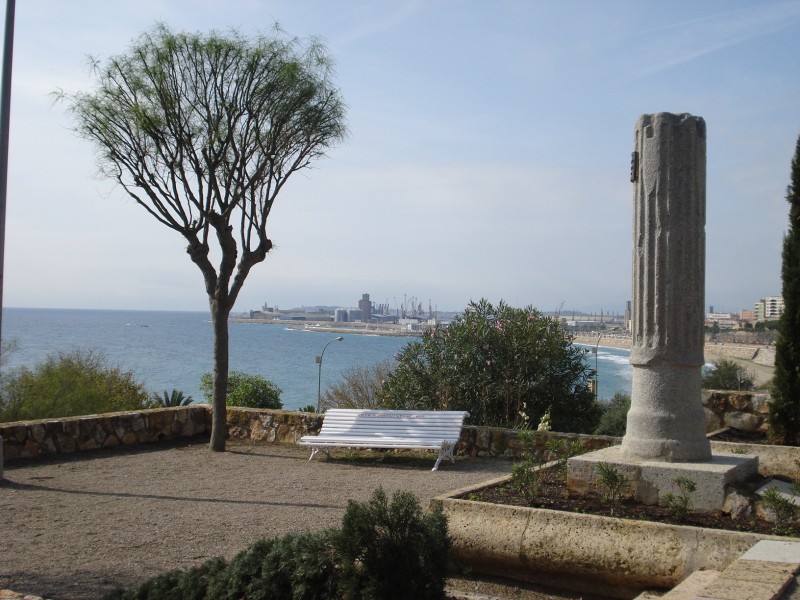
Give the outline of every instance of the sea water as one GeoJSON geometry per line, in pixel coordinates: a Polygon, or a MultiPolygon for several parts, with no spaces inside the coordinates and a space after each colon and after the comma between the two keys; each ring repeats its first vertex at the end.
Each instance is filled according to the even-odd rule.
{"type": "MultiPolygon", "coordinates": [[[[2,340],[15,342],[16,349],[4,357],[4,369],[38,364],[49,355],[81,349],[98,351],[106,357],[108,365],[130,371],[151,391],[157,393],[177,389],[197,400],[205,400],[200,389],[200,377],[213,369],[213,337],[209,313],[199,312],[177,312],[3,308],[2,340]]],[[[282,388],[281,399],[285,408],[293,409],[316,404],[318,384],[322,391],[339,380],[346,371],[357,366],[368,367],[378,362],[393,359],[401,349],[418,338],[343,334],[343,342],[333,341],[325,351],[321,371],[314,359],[336,334],[292,329],[280,324],[248,323],[230,323],[230,369],[264,376],[282,388]]],[[[628,361],[629,351],[600,347],[596,358],[591,352],[586,355],[586,363],[599,371],[599,397],[608,399],[617,391],[630,393],[631,368],[628,361]]]]}

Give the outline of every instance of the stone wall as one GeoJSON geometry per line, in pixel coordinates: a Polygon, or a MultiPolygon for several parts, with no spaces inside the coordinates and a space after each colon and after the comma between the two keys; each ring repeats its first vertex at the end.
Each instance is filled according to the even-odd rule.
{"type": "MultiPolygon", "coordinates": [[[[211,411],[207,405],[190,406],[57,419],[0,424],[4,460],[32,458],[144,443],[156,442],[209,434],[211,427],[211,411]]],[[[296,443],[304,435],[319,432],[323,416],[311,413],[228,407],[227,414],[229,439],[262,443],[296,443]]],[[[766,431],[769,396],[763,393],[710,391],[702,392],[708,432],[731,426],[748,431],[766,431]]],[[[515,430],[477,426],[465,426],[456,450],[458,455],[508,458],[520,456],[521,448],[515,430]]],[[[552,438],[578,439],[591,451],[619,443],[619,438],[548,432],[536,438],[537,451],[544,453],[547,442],[552,438]]]]}
{"type": "Polygon", "coordinates": [[[709,433],[726,427],[733,427],[749,432],[766,432],[768,428],[767,418],[769,410],[770,395],[765,393],[709,390],[702,390],[702,400],[706,421],[706,429],[709,433]]]}
{"type": "Polygon", "coordinates": [[[98,449],[164,441],[207,433],[210,429],[210,414],[207,406],[189,406],[138,411],[101,414],[67,418],[17,422],[0,424],[0,435],[3,441],[3,452],[5,460],[59,455],[98,449]]]}

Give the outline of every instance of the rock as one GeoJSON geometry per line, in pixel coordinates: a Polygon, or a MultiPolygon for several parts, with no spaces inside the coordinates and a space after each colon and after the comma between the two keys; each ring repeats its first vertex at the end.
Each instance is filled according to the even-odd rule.
{"type": "Polygon", "coordinates": [[[754,504],[752,499],[735,489],[731,488],[726,495],[723,507],[723,512],[729,513],[734,520],[745,520],[754,518],[754,504]]]}
{"type": "Polygon", "coordinates": [[[762,423],[762,419],[752,414],[739,412],[730,412],[725,415],[725,425],[729,427],[734,427],[743,431],[752,432],[758,431],[760,426],[762,423]]]}

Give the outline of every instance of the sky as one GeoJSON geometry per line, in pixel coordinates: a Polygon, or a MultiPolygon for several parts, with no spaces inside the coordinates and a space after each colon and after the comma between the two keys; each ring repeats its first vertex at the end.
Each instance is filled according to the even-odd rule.
{"type": "Polygon", "coordinates": [[[102,59],[125,53],[135,38],[159,22],[183,31],[237,30],[249,36],[270,32],[276,22],[292,37],[321,37],[335,63],[335,80],[347,105],[347,138],[310,168],[292,176],[273,207],[268,228],[276,248],[250,274],[234,310],[322,305],[355,306],[363,293],[394,308],[409,296],[440,310],[460,310],[477,298],[546,310],[622,312],[631,295],[633,189],[629,179],[634,126],[639,115],[664,111],[702,116],[707,124],[706,304],[721,312],[751,308],[760,297],[780,294],[781,245],[788,221],[787,185],[800,127],[800,0],[581,1],[479,0],[143,0],[133,3],[81,0],[27,0],[17,3],[16,14],[3,305],[17,307],[170,310],[207,310],[208,303],[200,271],[189,259],[182,236],[158,223],[111,181],[99,179],[93,147],[73,133],[74,122],[63,104],[53,103],[52,91],[92,90],[88,56],[102,59]]]}

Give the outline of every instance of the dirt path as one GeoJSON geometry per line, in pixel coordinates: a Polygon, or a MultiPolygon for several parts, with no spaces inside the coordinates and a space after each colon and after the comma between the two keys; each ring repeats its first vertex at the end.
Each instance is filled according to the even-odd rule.
{"type": "Polygon", "coordinates": [[[308,451],[295,446],[273,445],[266,446],[234,445],[225,453],[210,453],[204,444],[176,446],[151,446],[125,452],[100,452],[50,461],[5,467],[5,481],[0,484],[0,587],[58,599],[93,599],[117,586],[131,586],[164,571],[194,565],[214,556],[232,557],[257,538],[279,536],[291,531],[310,530],[340,525],[348,499],[367,500],[375,488],[382,485],[389,495],[397,490],[411,490],[426,509],[432,496],[510,472],[510,463],[501,460],[459,459],[455,465],[443,464],[439,472],[431,472],[433,456],[402,462],[389,458],[382,462],[308,461],[308,451]]]}

